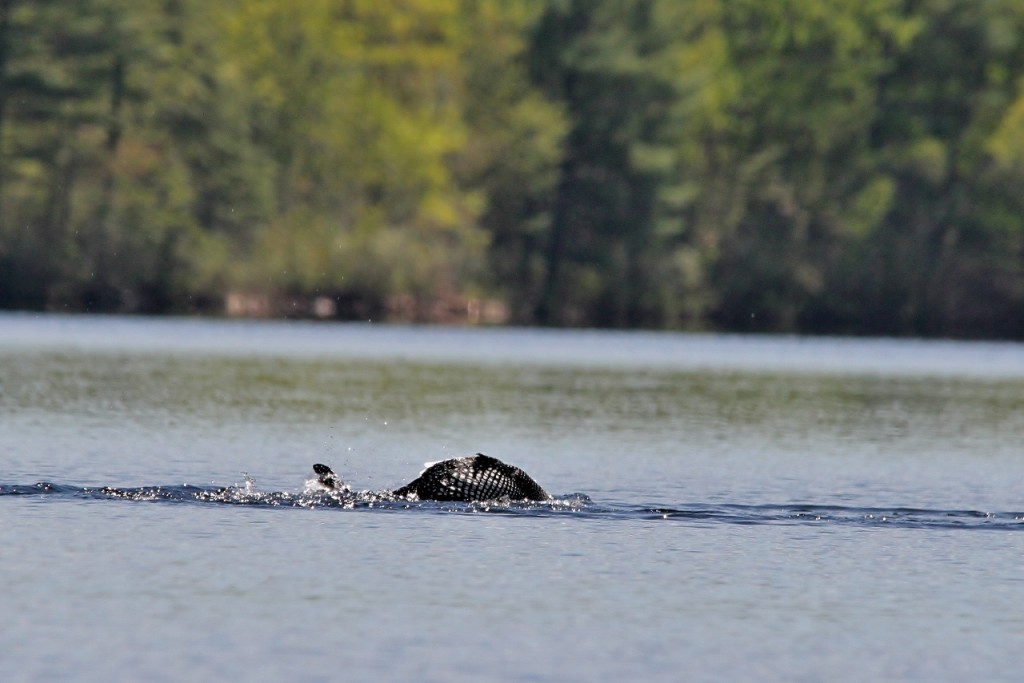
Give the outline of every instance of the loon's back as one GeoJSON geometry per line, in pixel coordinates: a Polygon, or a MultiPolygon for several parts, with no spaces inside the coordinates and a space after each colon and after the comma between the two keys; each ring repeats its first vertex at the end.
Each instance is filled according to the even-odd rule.
{"type": "Polygon", "coordinates": [[[481,454],[443,461],[429,466],[418,478],[393,493],[397,496],[425,500],[452,501],[473,501],[506,498],[512,500],[546,500],[551,496],[522,469],[509,465],[495,458],[481,454]]]}
{"type": "MultiPolygon", "coordinates": [[[[520,500],[546,500],[552,498],[540,485],[521,469],[507,464],[495,458],[480,454],[473,456],[447,460],[431,465],[415,480],[393,492],[395,496],[409,499],[468,502],[499,499],[520,500]]],[[[327,465],[315,464],[314,469],[321,484],[329,489],[348,493],[351,489],[327,465]]]]}

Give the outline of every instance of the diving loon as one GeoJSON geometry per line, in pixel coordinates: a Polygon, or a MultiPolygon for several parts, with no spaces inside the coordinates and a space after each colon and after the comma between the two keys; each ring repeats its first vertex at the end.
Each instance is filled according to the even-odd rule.
{"type": "MultiPolygon", "coordinates": [[[[523,470],[486,455],[479,453],[473,456],[446,460],[428,465],[418,478],[393,492],[394,496],[411,500],[461,501],[468,502],[498,499],[507,499],[515,501],[536,501],[547,500],[552,497],[523,470]]],[[[350,488],[329,466],[317,463],[313,467],[320,484],[329,489],[348,493],[350,488]]]]}

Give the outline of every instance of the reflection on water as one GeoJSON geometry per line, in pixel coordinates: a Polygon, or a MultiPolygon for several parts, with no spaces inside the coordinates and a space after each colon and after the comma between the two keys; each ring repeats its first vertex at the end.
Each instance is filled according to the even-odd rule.
{"type": "Polygon", "coordinates": [[[0,406],[4,414],[43,413],[97,416],[116,414],[139,420],[172,418],[219,423],[226,419],[249,421],[282,418],[317,423],[361,415],[420,420],[425,424],[484,420],[513,413],[520,422],[539,426],[571,423],[585,430],[600,428],[613,432],[654,427],[688,435],[756,431],[766,439],[801,439],[812,433],[842,439],[897,440],[913,433],[941,442],[994,433],[1019,434],[1024,421],[1024,381],[974,382],[959,380],[687,372],[434,365],[401,362],[221,359],[50,353],[20,354],[5,364],[0,406]]]}

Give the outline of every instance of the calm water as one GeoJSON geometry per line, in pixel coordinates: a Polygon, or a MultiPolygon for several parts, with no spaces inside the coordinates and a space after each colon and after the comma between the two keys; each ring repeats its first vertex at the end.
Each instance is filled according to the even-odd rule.
{"type": "Polygon", "coordinates": [[[1,315],[0,331],[0,669],[4,681],[75,680],[666,680],[1018,680],[1024,663],[1024,345],[427,328],[1,315]],[[479,451],[521,466],[558,497],[552,504],[501,506],[337,500],[306,487],[312,462],[327,462],[358,490],[395,488],[417,475],[422,463],[479,451]]]}

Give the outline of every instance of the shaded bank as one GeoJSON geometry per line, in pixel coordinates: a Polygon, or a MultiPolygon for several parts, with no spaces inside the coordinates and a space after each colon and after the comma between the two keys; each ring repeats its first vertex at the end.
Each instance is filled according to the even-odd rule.
{"type": "Polygon", "coordinates": [[[382,2],[338,8],[332,3],[82,0],[78,2],[3,0],[0,4],[0,309],[157,313],[191,312],[276,317],[876,335],[1024,338],[1024,6],[1011,1],[926,3],[680,2],[673,0],[382,2]]]}

